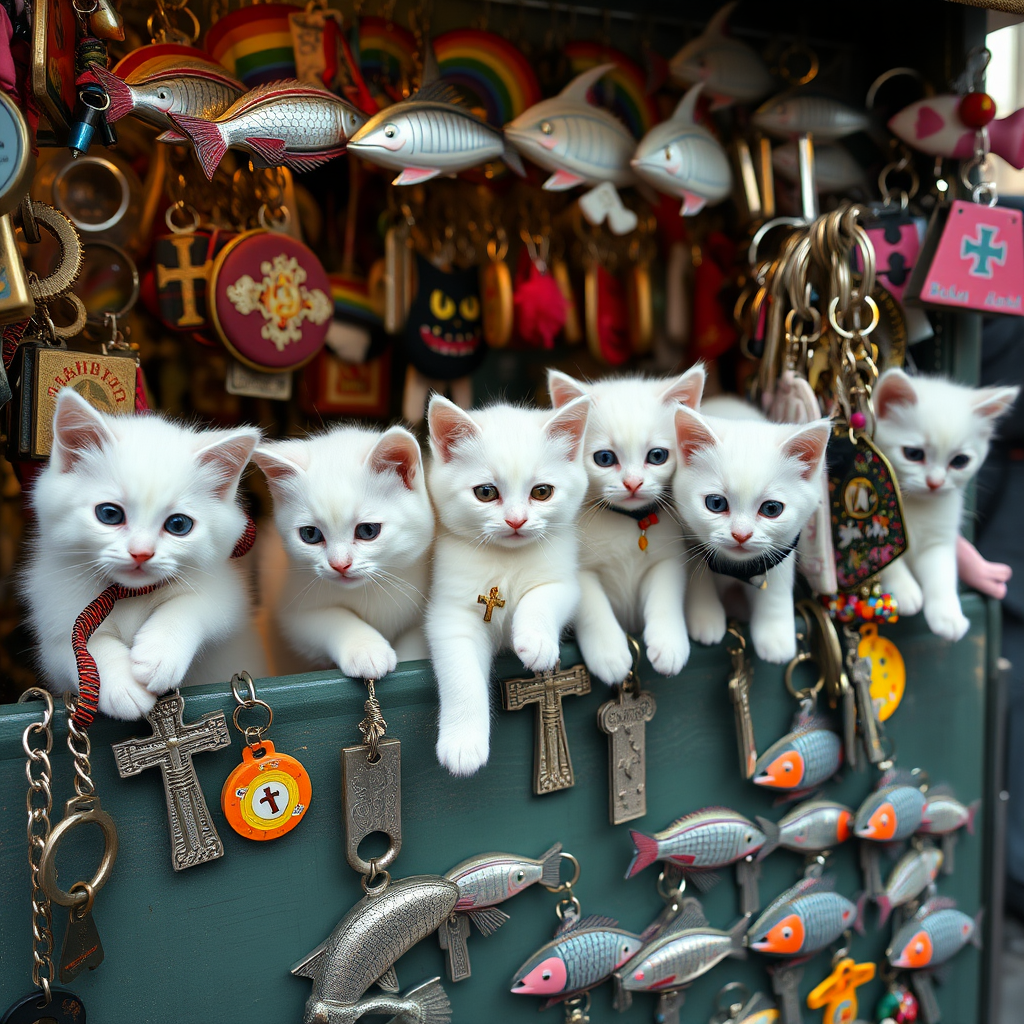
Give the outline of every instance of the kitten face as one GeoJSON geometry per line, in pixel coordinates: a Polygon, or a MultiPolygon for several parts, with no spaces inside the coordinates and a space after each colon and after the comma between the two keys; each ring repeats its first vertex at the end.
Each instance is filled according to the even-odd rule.
{"type": "Polygon", "coordinates": [[[253,456],[266,475],[273,494],[275,521],[293,565],[337,588],[351,589],[366,586],[402,586],[401,571],[423,557],[433,538],[433,517],[423,478],[420,449],[412,434],[397,427],[382,433],[354,427],[340,427],[317,437],[262,445],[253,456]]]}
{"type": "Polygon", "coordinates": [[[789,548],[819,503],[825,451],[831,429],[826,419],[801,427],[756,420],[713,419],[680,407],[675,416],[680,459],[674,482],[674,498],[682,518],[699,543],[713,548],[719,556],[738,563],[789,548]]]}
{"type": "Polygon", "coordinates": [[[588,498],[624,509],[636,509],[668,499],[676,461],[673,414],[679,402],[695,409],[699,405],[705,378],[703,367],[698,365],[677,378],[667,380],[632,377],[585,384],[557,371],[549,370],[548,385],[555,408],[584,395],[592,399],[584,445],[583,462],[589,481],[588,498]]]}
{"type": "Polygon", "coordinates": [[[49,466],[38,479],[31,498],[38,517],[40,539],[67,554],[69,572],[134,588],[171,581],[189,570],[209,571],[228,558],[244,527],[244,516],[236,502],[238,481],[260,436],[255,427],[229,431],[200,431],[177,425],[157,416],[110,416],[97,412],[69,388],[60,391],[54,421],[54,447],[49,466]]]}
{"type": "Polygon", "coordinates": [[[892,464],[903,494],[936,495],[962,490],[978,471],[985,459],[997,420],[1010,409],[1020,389],[1011,387],[975,389],[938,378],[910,377],[897,369],[884,373],[875,388],[874,397],[877,421],[874,440],[892,464]]]}
{"type": "Polygon", "coordinates": [[[513,549],[541,541],[553,531],[573,530],[586,490],[586,475],[580,461],[589,400],[582,397],[552,414],[503,404],[468,413],[438,395],[431,400],[428,414],[433,460],[428,481],[441,520],[451,532],[470,541],[513,549]]]}

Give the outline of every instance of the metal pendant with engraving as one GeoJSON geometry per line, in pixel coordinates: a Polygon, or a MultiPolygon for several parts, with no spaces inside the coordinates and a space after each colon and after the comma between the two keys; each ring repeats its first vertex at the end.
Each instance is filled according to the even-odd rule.
{"type": "Polygon", "coordinates": [[[609,816],[611,824],[620,824],[646,815],[646,723],[652,720],[657,709],[653,695],[642,690],[639,675],[639,645],[631,636],[629,640],[633,653],[633,666],[628,676],[617,689],[616,697],[600,706],[597,713],[598,728],[609,736],[609,816]]]}
{"type": "Polygon", "coordinates": [[[50,987],[51,1000],[44,1006],[42,992],[38,989],[11,1005],[0,1018],[0,1024],[86,1024],[86,1012],[83,1002],[74,994],[64,989],[50,987]]]}
{"type": "Polygon", "coordinates": [[[70,912],[69,919],[61,950],[59,974],[60,980],[65,983],[72,981],[82,970],[94,970],[104,960],[104,952],[90,908],[81,911],[73,907],[70,912]]]}
{"type": "Polygon", "coordinates": [[[532,704],[536,705],[534,776],[534,793],[540,795],[572,787],[575,781],[570,757],[562,704],[563,697],[590,693],[591,681],[585,666],[581,664],[562,671],[558,665],[554,670],[536,673],[533,678],[519,678],[502,681],[503,708],[508,711],[518,711],[532,704]]]}
{"type": "Polygon", "coordinates": [[[184,699],[177,690],[156,702],[147,717],[153,729],[153,736],[128,740],[112,745],[121,778],[139,774],[149,768],[157,767],[161,769],[167,804],[168,822],[171,839],[171,862],[176,872],[223,856],[224,848],[209,811],[192,762],[194,754],[220,749],[231,744],[224,712],[209,713],[193,723],[183,723],[184,699]]]}
{"type": "Polygon", "coordinates": [[[453,983],[468,979],[472,975],[467,942],[470,930],[469,918],[461,914],[453,913],[444,922],[438,932],[440,948],[445,951],[448,977],[453,983]]]}

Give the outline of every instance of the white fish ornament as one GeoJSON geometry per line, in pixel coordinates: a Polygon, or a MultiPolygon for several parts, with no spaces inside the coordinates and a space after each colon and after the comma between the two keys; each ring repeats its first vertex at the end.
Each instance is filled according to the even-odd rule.
{"type": "Polygon", "coordinates": [[[670,119],[652,128],[641,141],[631,162],[636,175],[659,191],[682,200],[681,216],[697,214],[706,204],[720,202],[731,191],[732,177],[727,154],[716,138],[705,128],[694,121],[695,107],[704,86],[699,82],[686,93],[670,119]]]}
{"type": "Polygon", "coordinates": [[[616,65],[606,62],[577,75],[558,96],[536,103],[505,126],[505,135],[521,154],[551,173],[542,188],[551,191],[563,191],[578,185],[598,186],[580,200],[581,210],[595,224],[607,219],[610,229],[619,235],[636,229],[637,215],[623,206],[615,187],[636,184],[630,161],[636,149],[636,139],[612,113],[588,102],[588,91],[616,65]]]}
{"type": "Polygon", "coordinates": [[[748,45],[724,34],[725,25],[737,4],[731,1],[719,9],[700,35],[681,48],[669,63],[670,73],[679,83],[689,86],[703,81],[707,95],[712,98],[712,110],[738,103],[756,102],[769,93],[773,86],[773,79],[760,55],[748,45]]]}
{"type": "Polygon", "coordinates": [[[285,166],[300,172],[319,166],[345,153],[346,141],[365,123],[365,115],[349,102],[322,88],[292,80],[283,80],[257,86],[243,95],[217,118],[211,120],[171,113],[172,121],[193,143],[207,177],[211,179],[228,148],[241,149],[268,166],[285,166]]]}
{"type": "Polygon", "coordinates": [[[751,119],[753,125],[768,134],[784,139],[791,139],[804,134],[812,134],[815,144],[834,142],[844,137],[868,129],[871,120],[865,111],[855,109],[831,97],[800,89],[793,89],[773,97],[760,106],[751,119]]]}

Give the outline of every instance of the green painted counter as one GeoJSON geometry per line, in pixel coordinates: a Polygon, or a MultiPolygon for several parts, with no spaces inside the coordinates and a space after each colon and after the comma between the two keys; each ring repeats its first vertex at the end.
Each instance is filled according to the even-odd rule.
{"type": "MultiPolygon", "coordinates": [[[[280,750],[298,755],[313,778],[312,806],[296,830],[276,841],[259,844],[242,839],[227,826],[219,807],[220,786],[240,758],[241,737],[232,729],[233,748],[196,757],[197,770],[226,850],[223,859],[176,874],[171,869],[162,782],[156,769],[123,781],[117,776],[109,744],[149,730],[101,720],[92,730],[96,789],[118,825],[121,849],[112,879],[96,900],[95,914],[107,961],[72,986],[84,1000],[91,1024],[218,1022],[222,1024],[299,1024],[311,982],[289,976],[289,966],[320,943],[362,891],[342,852],[339,747],[356,742],[364,688],[331,672],[257,682],[276,715],[270,737],[280,750]]],[[[780,816],[769,794],[739,779],[725,649],[696,647],[683,676],[666,681],[645,666],[645,683],[656,695],[659,713],[648,729],[648,815],[630,826],[608,825],[605,738],[595,727],[595,711],[607,695],[599,682],[590,695],[564,702],[577,783],[574,789],[543,797],[531,795],[534,712],[496,712],[491,763],[472,780],[451,779],[435,761],[436,698],[428,665],[406,664],[377,689],[392,734],[402,739],[404,844],[394,874],[441,873],[478,851],[505,850],[536,856],[558,839],[582,862],[577,890],[585,913],[616,916],[627,928],[642,930],[660,909],[653,867],[627,882],[622,879],[631,854],[629,826],[656,831],[681,815],[709,804],[725,804],[750,815],[780,816]]],[[[964,606],[973,626],[955,646],[932,637],[919,617],[882,630],[898,642],[909,667],[907,696],[890,725],[901,766],[926,768],[934,782],[950,781],[965,802],[985,793],[991,639],[998,632],[998,615],[976,596],[965,596],[964,606]]],[[[25,838],[23,729],[40,709],[31,705],[0,707],[0,1009],[30,990],[29,909],[25,838]]],[[[445,981],[457,1024],[476,1020],[533,1021],[540,1000],[508,993],[512,973],[553,932],[555,897],[536,886],[504,905],[512,919],[492,937],[470,936],[473,978],[456,986],[445,981]]],[[[945,1024],[984,1022],[982,953],[970,947],[959,954],[939,995],[945,1024]]],[[[985,807],[976,836],[963,836],[957,848],[955,876],[941,879],[940,889],[972,916],[983,902],[985,837],[992,816],[985,807]]],[[[760,749],[786,732],[795,706],[783,688],[781,668],[757,663],[752,701],[760,749]]],[[[682,1020],[707,1022],[716,992],[730,980],[768,990],[763,959],[754,954],[747,962],[728,960],[692,986],[682,1020]]],[[[431,937],[397,963],[402,989],[444,971],[442,953],[431,937]]],[[[803,861],[793,853],[778,850],[765,862],[760,891],[764,902],[799,878],[803,861]]],[[[592,1021],[650,1021],[656,998],[638,995],[629,1013],[614,1013],[608,985],[594,993],[592,1021]]],[[[70,883],[95,865],[98,830],[61,852],[61,882],[70,883]]],[[[227,684],[186,690],[186,721],[234,704],[227,684]]],[[[55,822],[72,788],[63,713],[59,716],[55,749],[55,822]]],[[[737,918],[732,872],[704,901],[711,924],[724,928],[737,918]]],[[[840,890],[853,897],[860,885],[855,846],[848,843],[834,858],[840,890]]],[[[827,791],[855,808],[874,780],[869,773],[849,773],[827,791]]],[[[868,934],[851,945],[857,959],[879,958],[888,936],[875,932],[872,908],[868,934]]],[[[824,953],[806,967],[804,992],[829,971],[824,953]]],[[[868,1018],[882,987],[876,982],[863,990],[862,1015],[868,1018]]],[[[67,912],[55,907],[55,942],[59,950],[67,912]]],[[[520,674],[508,659],[498,667],[503,677],[520,674]]],[[[577,650],[565,649],[563,664],[571,664],[577,650]]],[[[540,1019],[558,1022],[561,1011],[553,1010],[540,1019]]],[[[807,1022],[820,1020],[819,1012],[804,1011],[807,1022]]]]}

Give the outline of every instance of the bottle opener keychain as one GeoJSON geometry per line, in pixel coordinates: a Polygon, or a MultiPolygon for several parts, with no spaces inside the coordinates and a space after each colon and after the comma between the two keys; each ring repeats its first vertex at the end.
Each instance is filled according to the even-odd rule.
{"type": "Polygon", "coordinates": [[[293,756],[277,752],[273,743],[264,737],[274,720],[273,710],[266,702],[257,698],[254,683],[249,673],[243,671],[232,676],[231,688],[236,704],[232,720],[236,728],[245,738],[241,764],[234,769],[225,781],[221,794],[221,808],[230,826],[241,836],[258,841],[277,839],[290,831],[300,822],[311,802],[311,781],[302,764],[293,756]],[[267,718],[266,725],[243,727],[240,723],[241,713],[260,708],[267,718]],[[239,688],[243,684],[249,695],[243,698],[239,688]]]}

